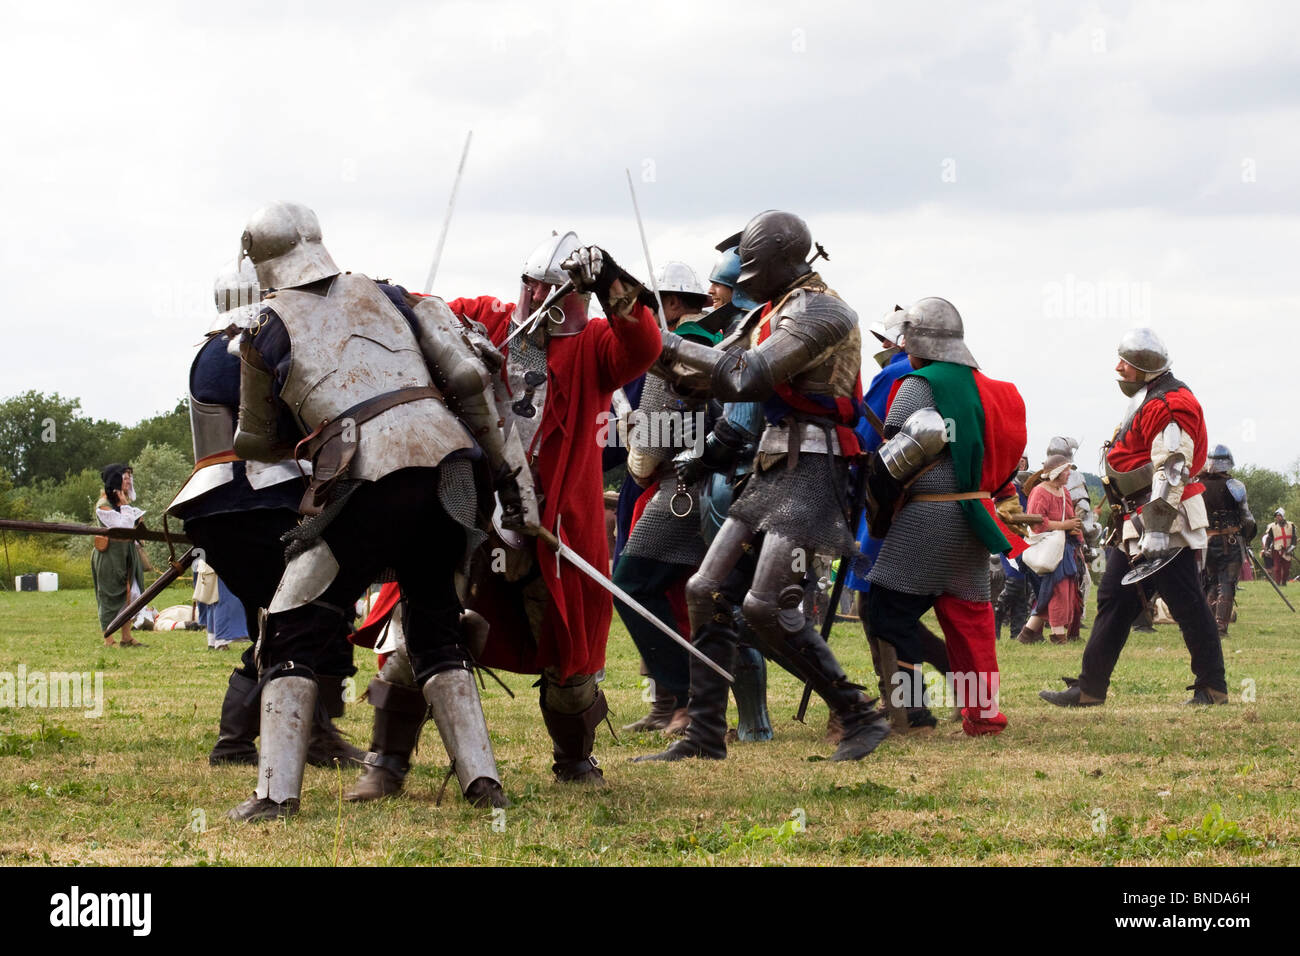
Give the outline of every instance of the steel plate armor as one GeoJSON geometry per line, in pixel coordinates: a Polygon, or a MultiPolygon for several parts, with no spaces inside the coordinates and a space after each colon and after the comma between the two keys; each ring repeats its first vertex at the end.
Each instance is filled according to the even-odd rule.
{"type": "MultiPolygon", "coordinates": [[[[405,388],[431,387],[433,383],[417,339],[402,315],[368,277],[356,274],[338,275],[324,297],[292,288],[269,294],[264,302],[278,314],[290,338],[292,361],[280,395],[306,436],[325,423],[345,419],[349,411],[364,401],[405,388]]],[[[450,452],[471,447],[474,442],[458,419],[437,398],[422,398],[386,409],[355,427],[355,452],[347,472],[351,479],[374,480],[406,467],[434,467],[450,452]]]]}

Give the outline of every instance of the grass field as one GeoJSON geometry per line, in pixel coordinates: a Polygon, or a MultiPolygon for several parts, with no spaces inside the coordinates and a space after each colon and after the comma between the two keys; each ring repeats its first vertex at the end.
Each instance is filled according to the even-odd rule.
{"type": "MultiPolygon", "coordinates": [[[[629,764],[626,758],[662,748],[658,735],[623,735],[617,744],[603,729],[596,744],[609,784],[604,790],[574,789],[551,782],[549,746],[528,677],[505,675],[517,700],[489,681],[484,702],[504,784],[514,805],[501,819],[466,807],[452,783],[440,807],[434,802],[445,771],[445,754],[435,731],[428,725],[404,796],[372,805],[341,804],[339,796],[359,771],[307,768],[301,815],[259,828],[229,823],[223,814],[252,791],[251,768],[209,768],[205,758],[215,739],[218,709],[235,651],[206,651],[202,632],[143,634],[147,649],[104,648],[97,633],[93,592],[0,593],[0,671],[102,671],[106,701],[98,718],[76,709],[0,707],[0,864],[166,865],[643,864],[1113,864],[1232,865],[1300,863],[1300,686],[1300,625],[1262,581],[1243,586],[1240,621],[1224,644],[1232,702],[1228,707],[1184,709],[1189,659],[1175,626],[1134,636],[1121,659],[1106,707],[1064,712],[1037,700],[1037,691],[1077,672],[1082,646],[999,644],[1008,730],[997,738],[968,739],[953,722],[928,735],[889,739],[867,760],[850,764],[826,763],[825,708],[815,697],[807,727],[791,721],[800,689],[785,673],[771,669],[769,699],[777,741],[734,745],[723,763],[629,764]]],[[[616,727],[644,713],[634,650],[616,618],[605,686],[616,727]]],[[[865,684],[871,668],[859,625],[841,624],[832,641],[851,677],[865,684]]],[[[352,705],[339,725],[363,747],[369,742],[370,706],[352,705]]],[[[358,650],[358,691],[374,673],[373,654],[358,650]]],[[[188,601],[188,589],[175,588],[158,606],[188,601]]]]}

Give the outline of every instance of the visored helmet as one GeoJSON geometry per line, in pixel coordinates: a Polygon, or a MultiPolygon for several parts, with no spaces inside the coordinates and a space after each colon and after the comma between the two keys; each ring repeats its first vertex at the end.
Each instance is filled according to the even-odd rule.
{"type": "Polygon", "coordinates": [[[238,260],[227,263],[218,274],[214,282],[214,299],[218,314],[213,324],[213,330],[224,328],[232,323],[246,328],[258,310],[261,297],[260,287],[255,268],[250,258],[244,257],[238,260]]]}
{"type": "Polygon", "coordinates": [[[742,268],[737,278],[737,286],[756,303],[768,301],[800,277],[809,273],[811,268],[807,261],[812,242],[808,225],[800,218],[790,213],[774,210],[767,210],[752,218],[742,232],[724,241],[726,245],[737,245],[742,268]]]}

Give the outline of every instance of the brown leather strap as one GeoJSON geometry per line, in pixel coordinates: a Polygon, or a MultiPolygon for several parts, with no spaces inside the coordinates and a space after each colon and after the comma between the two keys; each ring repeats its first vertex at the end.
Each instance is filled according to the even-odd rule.
{"type": "Polygon", "coordinates": [[[1240,527],[1237,526],[1226,528],[1209,530],[1207,534],[1209,537],[1226,536],[1234,535],[1240,533],[1240,527]]]}
{"type": "Polygon", "coordinates": [[[909,497],[909,501],[927,501],[932,502],[955,501],[987,499],[991,498],[990,493],[985,491],[968,492],[916,494],[909,497]]]}
{"type": "Polygon", "coordinates": [[[318,450],[331,439],[338,436],[346,424],[357,426],[396,406],[428,398],[443,399],[440,390],[432,386],[422,386],[397,389],[360,402],[341,413],[333,420],[322,422],[315,431],[300,441],[295,451],[295,457],[311,459],[318,450]]]}

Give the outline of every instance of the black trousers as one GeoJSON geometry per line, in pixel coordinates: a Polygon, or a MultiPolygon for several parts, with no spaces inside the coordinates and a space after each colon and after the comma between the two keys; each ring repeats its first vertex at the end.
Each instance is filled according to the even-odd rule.
{"type": "Polygon", "coordinates": [[[417,680],[422,682],[437,671],[464,664],[467,656],[462,644],[458,618],[462,609],[453,584],[465,544],[464,529],[445,513],[437,497],[438,473],[436,468],[407,468],[361,485],[321,535],[338,565],[335,578],[314,602],[269,616],[267,639],[261,653],[263,668],[289,662],[321,671],[331,635],[337,631],[342,614],[350,615],[351,606],[385,569],[394,569],[406,605],[404,622],[408,651],[417,680]]]}
{"type": "MultiPolygon", "coordinates": [[[[279,538],[297,524],[298,513],[286,507],[223,513],[193,519],[183,523],[186,534],[203,553],[203,557],[244,606],[250,641],[242,656],[238,672],[255,681],[258,676],[254,655],[255,645],[259,632],[258,610],[269,606],[285,567],[284,547],[279,538]]],[[[348,639],[348,621],[338,620],[318,654],[318,673],[335,677],[347,677],[357,673],[353,662],[353,646],[348,639]]]]}
{"type": "Polygon", "coordinates": [[[1158,591],[1177,622],[1191,657],[1191,667],[1195,677],[1195,687],[1227,692],[1224,663],[1215,620],[1201,587],[1195,552],[1186,548],[1168,565],[1136,585],[1124,586],[1120,581],[1130,569],[1129,557],[1122,551],[1111,547],[1107,552],[1107,564],[1098,592],[1098,611],[1084,654],[1079,686],[1089,696],[1105,699],[1112,673],[1135,621],[1143,611],[1141,587],[1149,597],[1158,591]]]}

